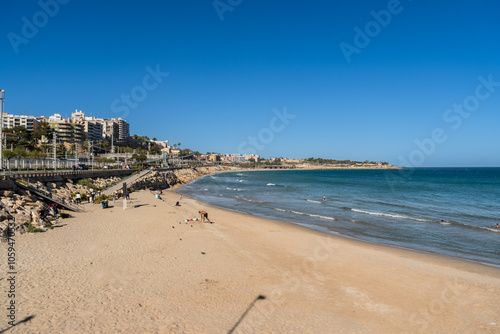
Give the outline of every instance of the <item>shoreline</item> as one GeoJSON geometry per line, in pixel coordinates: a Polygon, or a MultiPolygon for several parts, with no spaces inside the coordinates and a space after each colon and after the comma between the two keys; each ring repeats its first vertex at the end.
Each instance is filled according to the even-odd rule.
{"type": "MultiPolygon", "coordinates": [[[[355,245],[363,246],[364,245],[389,251],[399,251],[417,256],[428,257],[443,264],[447,262],[453,262],[458,266],[461,264],[465,266],[471,265],[475,265],[486,268],[490,268],[495,270],[500,270],[500,266],[493,264],[479,262],[456,256],[450,256],[429,251],[413,249],[400,246],[370,241],[330,231],[321,231],[323,228],[312,225],[309,227],[302,224],[276,218],[269,218],[256,215],[249,213],[233,210],[215,205],[209,204],[186,194],[182,194],[183,198],[188,198],[196,202],[201,206],[223,211],[233,214],[240,215],[244,218],[255,218],[265,220],[277,224],[283,224],[288,226],[291,228],[296,228],[301,231],[329,237],[336,239],[343,240],[351,242],[355,245]]],[[[185,184],[182,184],[166,190],[167,192],[171,191],[176,193],[183,188],[185,184]]]]}
{"type": "MultiPolygon", "coordinates": [[[[327,230],[322,227],[309,224],[302,224],[277,218],[270,218],[261,216],[254,214],[233,210],[220,206],[209,204],[188,195],[182,194],[183,195],[210,207],[234,213],[267,220],[289,224],[329,236],[336,237],[377,246],[387,247],[398,250],[407,251],[424,254],[425,255],[441,257],[445,259],[460,261],[464,261],[468,263],[484,266],[496,269],[500,269],[500,266],[492,263],[486,263],[473,260],[458,256],[452,256],[430,251],[415,249],[407,247],[380,242],[365,240],[353,236],[345,235],[340,233],[327,230]],[[312,227],[305,226],[303,225],[309,225],[312,227]]],[[[237,170],[229,171],[218,171],[212,174],[203,175],[193,179],[184,184],[179,184],[170,189],[167,189],[167,191],[171,190],[176,192],[183,189],[185,185],[198,179],[212,175],[223,173],[243,172],[237,170]]],[[[249,169],[243,171],[247,172],[256,170],[249,169]]]]}

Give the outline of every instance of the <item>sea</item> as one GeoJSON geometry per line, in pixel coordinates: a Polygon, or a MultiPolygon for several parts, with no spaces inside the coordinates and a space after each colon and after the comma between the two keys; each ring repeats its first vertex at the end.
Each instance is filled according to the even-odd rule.
{"type": "Polygon", "coordinates": [[[217,207],[262,217],[287,221],[326,233],[409,249],[459,258],[500,268],[500,230],[493,227],[500,222],[500,168],[413,168],[398,170],[285,170],[230,172],[206,176],[188,183],[179,192],[217,207]]]}

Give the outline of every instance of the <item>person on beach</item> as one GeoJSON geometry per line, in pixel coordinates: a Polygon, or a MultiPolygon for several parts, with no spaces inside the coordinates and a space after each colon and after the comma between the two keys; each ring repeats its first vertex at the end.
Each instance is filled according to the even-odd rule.
{"type": "Polygon", "coordinates": [[[182,193],[179,197],[179,201],[182,201],[182,193]]]}
{"type": "Polygon", "coordinates": [[[210,224],[211,222],[208,217],[208,213],[204,211],[199,211],[199,212],[201,216],[201,223],[204,223],[206,219],[210,224]]]}
{"type": "Polygon", "coordinates": [[[49,211],[52,215],[54,218],[55,219],[57,220],[57,214],[58,210],[57,209],[57,205],[56,203],[52,203],[49,207],[49,211]]]}
{"type": "Polygon", "coordinates": [[[180,206],[180,202],[178,201],[172,206],[180,206]]]}
{"type": "Polygon", "coordinates": [[[130,200],[130,193],[128,189],[127,188],[126,195],[126,199],[129,200],[130,200]]]}
{"type": "Polygon", "coordinates": [[[75,200],[77,204],[81,204],[81,195],[80,193],[76,193],[75,198],[75,200]]]}
{"type": "Polygon", "coordinates": [[[161,197],[162,191],[158,189],[156,192],[155,197],[158,199],[163,200],[161,197]]]}
{"type": "Polygon", "coordinates": [[[47,226],[51,227],[52,225],[48,219],[47,219],[45,210],[42,208],[41,207],[38,211],[39,222],[41,227],[43,228],[46,226],[47,226]]]}

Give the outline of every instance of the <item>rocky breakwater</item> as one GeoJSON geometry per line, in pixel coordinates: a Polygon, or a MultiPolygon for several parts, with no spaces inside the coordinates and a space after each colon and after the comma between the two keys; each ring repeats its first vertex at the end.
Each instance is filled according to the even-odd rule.
{"type": "MultiPolygon", "coordinates": [[[[14,223],[14,229],[16,233],[25,233],[30,222],[37,222],[38,215],[37,213],[39,209],[47,209],[50,201],[40,197],[31,191],[22,189],[13,183],[12,189],[0,191],[0,236],[7,236],[7,228],[9,221],[14,223]]],[[[70,180],[63,182],[50,182],[46,183],[38,182],[30,184],[42,192],[54,194],[68,201],[71,201],[75,193],[87,194],[92,186],[95,190],[106,187],[121,180],[117,177],[111,177],[105,178],[85,179],[85,182],[74,183],[70,180]]]]}
{"type": "Polygon", "coordinates": [[[164,172],[160,171],[154,171],[136,180],[130,184],[130,187],[136,190],[145,189],[153,190],[160,189],[167,189],[179,184],[184,184],[192,180],[202,176],[225,171],[230,171],[231,167],[221,166],[216,166],[212,167],[206,167],[186,168],[173,171],[168,171],[164,172]]]}

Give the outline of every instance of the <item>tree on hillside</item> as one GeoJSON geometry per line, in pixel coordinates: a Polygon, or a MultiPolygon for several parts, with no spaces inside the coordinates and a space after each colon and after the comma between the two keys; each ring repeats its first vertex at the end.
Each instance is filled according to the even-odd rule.
{"type": "Polygon", "coordinates": [[[40,140],[44,137],[49,138],[53,130],[50,127],[49,123],[45,122],[41,122],[39,123],[38,123],[35,131],[31,134],[33,139],[40,140]]]}
{"type": "Polygon", "coordinates": [[[9,159],[13,158],[14,156],[14,155],[13,151],[9,150],[3,150],[3,157],[8,160],[9,159]]]}
{"type": "Polygon", "coordinates": [[[23,158],[28,156],[28,152],[25,148],[21,146],[18,146],[14,148],[13,153],[15,157],[19,158],[23,158]]]}
{"type": "Polygon", "coordinates": [[[158,144],[153,143],[151,146],[151,148],[149,152],[151,154],[157,155],[161,154],[161,149],[158,144]]]}
{"type": "Polygon", "coordinates": [[[31,139],[31,135],[30,133],[25,127],[21,126],[15,126],[15,127],[4,129],[4,132],[12,133],[20,137],[20,140],[25,141],[30,141],[31,139]]]}

